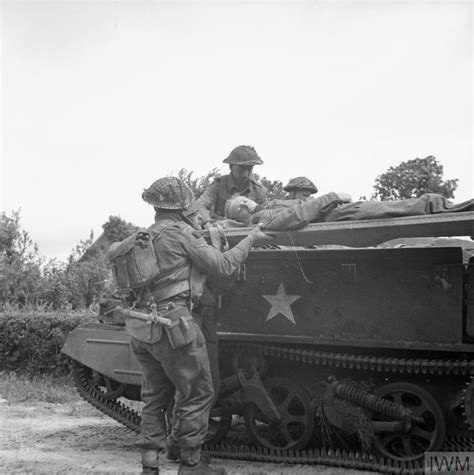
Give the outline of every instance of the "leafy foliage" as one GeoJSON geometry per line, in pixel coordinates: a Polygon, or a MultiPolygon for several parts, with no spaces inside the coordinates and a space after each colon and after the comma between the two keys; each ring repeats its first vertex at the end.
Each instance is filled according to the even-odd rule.
{"type": "Polygon", "coordinates": [[[117,216],[110,216],[107,222],[102,225],[103,230],[105,235],[111,243],[120,241],[131,235],[139,229],[139,228],[131,223],[127,222],[121,218],[117,216]]]}
{"type": "Polygon", "coordinates": [[[426,193],[438,193],[448,198],[453,198],[457,185],[458,179],[452,179],[443,181],[443,166],[432,156],[428,156],[424,158],[418,158],[404,162],[395,167],[390,167],[388,171],[376,178],[374,187],[375,192],[373,197],[383,200],[397,200],[402,199],[417,198],[426,193]]]}
{"type": "MultiPolygon", "coordinates": [[[[69,305],[73,309],[87,308],[94,304],[98,304],[98,300],[106,291],[107,286],[110,284],[112,277],[110,267],[105,257],[105,250],[97,246],[91,253],[90,251],[95,243],[93,232],[91,232],[89,239],[85,241],[81,241],[70,256],[69,261],[63,272],[63,282],[67,283],[67,289],[70,296],[69,305]]],[[[53,307],[54,308],[65,308],[63,307],[53,307]]]]}
{"type": "Polygon", "coordinates": [[[178,172],[178,177],[186,183],[193,192],[196,199],[200,197],[208,186],[212,183],[217,176],[220,176],[220,171],[216,168],[214,168],[201,177],[193,177],[194,172],[187,170],[183,168],[178,172]]]}
{"type": "Polygon", "coordinates": [[[66,309],[79,308],[83,300],[79,293],[79,289],[75,284],[74,280],[71,275],[67,273],[67,264],[52,260],[43,268],[43,278],[45,282],[45,290],[42,296],[47,307],[54,309],[66,309]]]}
{"type": "MultiPolygon", "coordinates": [[[[216,177],[220,176],[220,171],[216,168],[214,168],[201,177],[193,177],[193,172],[185,169],[181,169],[178,174],[178,178],[182,179],[190,188],[194,192],[195,198],[199,198],[205,190],[213,182],[216,177]]],[[[258,174],[254,174],[269,191],[268,195],[270,200],[277,199],[283,199],[286,193],[283,190],[283,182],[276,180],[272,181],[266,177],[260,178],[258,174]]]]}
{"type": "Polygon", "coordinates": [[[11,216],[7,216],[4,212],[0,216],[0,301],[12,301],[22,304],[37,298],[42,293],[41,270],[42,259],[39,254],[38,247],[31,239],[28,233],[20,228],[20,215],[19,211],[14,211],[11,216]]]}
{"type": "Polygon", "coordinates": [[[260,180],[263,185],[268,189],[268,199],[270,200],[279,199],[283,199],[287,193],[283,189],[283,182],[276,180],[271,181],[271,180],[263,176],[260,180]]]}
{"type": "Polygon", "coordinates": [[[89,252],[87,258],[83,258],[94,242],[93,232],[88,239],[80,242],[72,252],[67,263],[51,260],[45,263],[43,258],[39,255],[38,247],[31,240],[27,232],[21,229],[19,212],[13,212],[10,217],[3,213],[0,217],[0,304],[4,307],[11,305],[16,305],[22,307],[29,307],[35,305],[45,308],[58,309],[75,309],[86,308],[96,303],[103,294],[108,292],[111,282],[111,274],[109,266],[104,257],[104,251],[98,247],[94,252],[89,252]]]}
{"type": "Polygon", "coordinates": [[[0,315],[0,370],[17,370],[30,375],[41,374],[52,374],[59,375],[66,374],[69,370],[69,362],[60,352],[67,335],[78,325],[92,320],[92,316],[87,314],[35,311],[20,311],[13,309],[8,309],[0,315]]]}

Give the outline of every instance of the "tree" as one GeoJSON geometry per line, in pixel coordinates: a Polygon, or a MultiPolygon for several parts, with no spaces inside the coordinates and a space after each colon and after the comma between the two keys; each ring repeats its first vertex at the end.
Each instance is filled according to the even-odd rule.
{"type": "Polygon", "coordinates": [[[41,267],[42,261],[37,245],[31,239],[29,235],[26,231],[21,229],[20,220],[20,211],[14,211],[11,216],[7,216],[4,212],[0,215],[0,301],[3,305],[8,302],[23,305],[36,301],[42,291],[41,267]]]}
{"type": "Polygon", "coordinates": [[[438,162],[434,156],[428,156],[424,158],[418,158],[401,163],[395,167],[390,167],[388,171],[376,178],[374,187],[375,192],[373,197],[383,200],[397,200],[402,199],[417,198],[426,193],[438,193],[448,198],[453,198],[457,185],[458,179],[452,179],[443,181],[443,166],[438,162]]]}
{"type": "MultiPolygon", "coordinates": [[[[113,290],[110,265],[105,258],[105,249],[96,243],[92,232],[87,240],[81,241],[72,252],[67,263],[50,260],[45,263],[45,259],[40,255],[37,245],[32,241],[28,233],[21,227],[19,211],[14,211],[10,217],[4,213],[0,213],[0,305],[11,304],[22,306],[40,304],[55,309],[78,309],[91,306],[103,295],[113,290]]],[[[138,228],[112,215],[104,226],[104,239],[113,241],[125,238],[138,228]]]]}
{"type": "Polygon", "coordinates": [[[107,222],[102,225],[103,230],[105,235],[110,242],[111,243],[120,241],[126,238],[131,235],[138,230],[137,226],[131,223],[124,220],[118,216],[110,216],[107,222]]]}
{"type": "Polygon", "coordinates": [[[20,257],[23,258],[30,258],[34,255],[38,255],[38,249],[36,244],[31,239],[27,231],[21,229],[20,220],[20,211],[13,211],[11,216],[7,216],[3,211],[0,216],[0,253],[9,260],[20,257]]]}
{"type": "Polygon", "coordinates": [[[263,176],[260,180],[263,185],[268,189],[268,199],[270,200],[279,199],[283,199],[287,193],[283,189],[283,182],[276,180],[271,181],[271,180],[263,176]]]}
{"type": "Polygon", "coordinates": [[[214,180],[218,176],[220,176],[219,170],[216,168],[214,168],[208,172],[205,176],[193,178],[193,171],[189,171],[183,168],[178,172],[178,177],[186,183],[193,192],[196,199],[200,197],[205,190],[214,180]]]}
{"type": "MultiPolygon", "coordinates": [[[[97,242],[94,238],[94,234],[92,231],[88,239],[79,243],[69,257],[69,261],[67,265],[64,269],[62,281],[68,296],[68,302],[72,308],[77,308],[88,307],[99,300],[106,290],[111,277],[111,269],[105,257],[105,250],[97,246],[93,247],[97,242]]],[[[56,296],[57,300],[61,301],[60,296],[56,296]]]]}

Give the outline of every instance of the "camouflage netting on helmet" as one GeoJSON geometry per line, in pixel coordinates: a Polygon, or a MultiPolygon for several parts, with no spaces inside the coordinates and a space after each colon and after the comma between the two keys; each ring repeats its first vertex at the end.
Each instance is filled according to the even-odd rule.
{"type": "Polygon", "coordinates": [[[157,180],[147,189],[146,188],[142,194],[142,199],[153,206],[161,209],[178,210],[182,210],[187,208],[190,206],[194,199],[193,193],[185,183],[185,182],[175,177],[165,177],[157,180]]]}
{"type": "Polygon", "coordinates": [[[318,190],[314,183],[306,177],[300,176],[301,177],[296,177],[289,180],[288,184],[282,189],[287,192],[295,190],[308,190],[315,194],[318,190]]]}

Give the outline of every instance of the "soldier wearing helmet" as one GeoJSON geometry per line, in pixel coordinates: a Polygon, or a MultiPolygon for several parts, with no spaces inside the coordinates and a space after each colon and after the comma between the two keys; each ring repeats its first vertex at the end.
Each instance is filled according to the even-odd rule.
{"type": "Polygon", "coordinates": [[[159,474],[159,453],[167,447],[169,456],[179,458],[180,464],[178,474],[213,475],[226,473],[223,468],[213,468],[201,458],[201,447],[208,428],[209,413],[214,394],[208,355],[203,335],[194,317],[193,309],[198,307],[207,274],[223,277],[231,275],[246,258],[252,246],[272,239],[257,228],[234,247],[223,253],[208,244],[193,226],[192,213],[187,213],[193,200],[193,194],[183,181],[175,177],[158,178],[142,195],[142,199],[155,208],[155,223],[146,230],[151,235],[159,271],[158,276],[142,290],[135,306],[145,312],[157,310],[162,317],[169,318],[174,326],[164,332],[155,327],[161,325],[153,320],[148,321],[136,320],[126,325],[131,337],[131,347],[141,367],[143,375],[142,398],[144,403],[140,433],[137,443],[141,451],[144,474],[159,474]],[[174,396],[177,420],[168,439],[166,435],[165,412],[174,396]],[[176,338],[176,330],[181,337],[176,338]],[[153,342],[149,341],[154,334],[153,342]]]}
{"type": "Polygon", "coordinates": [[[259,204],[264,204],[267,200],[268,189],[262,185],[252,173],[253,167],[264,163],[257,153],[254,147],[246,145],[240,145],[232,150],[228,157],[222,162],[229,164],[230,173],[216,178],[206,191],[198,198],[198,202],[209,211],[212,218],[222,218],[224,215],[225,205],[226,201],[236,194],[248,197],[259,204]]]}
{"type": "Polygon", "coordinates": [[[298,199],[305,200],[311,197],[311,195],[317,193],[318,190],[314,183],[306,177],[303,176],[290,179],[287,185],[282,189],[289,194],[284,198],[288,200],[298,199]]]}

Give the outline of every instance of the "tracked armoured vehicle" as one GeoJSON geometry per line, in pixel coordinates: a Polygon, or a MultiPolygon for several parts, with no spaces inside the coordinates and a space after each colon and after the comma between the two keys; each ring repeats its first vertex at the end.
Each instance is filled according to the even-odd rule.
{"type": "MultiPolygon", "coordinates": [[[[279,235],[279,245],[253,250],[239,272],[222,285],[217,307],[221,381],[220,395],[212,411],[206,450],[216,456],[278,462],[316,463],[389,472],[421,469],[426,452],[472,450],[474,433],[474,383],[470,380],[474,369],[474,258],[461,241],[425,240],[370,247],[344,247],[352,243],[372,245],[385,239],[407,234],[415,220],[401,217],[397,222],[385,220],[353,224],[309,225],[309,229],[279,235]],[[321,245],[323,241],[340,245],[321,245]]],[[[123,325],[113,323],[108,317],[99,316],[98,321],[78,327],[69,336],[62,351],[74,360],[74,376],[80,395],[100,410],[134,430],[139,429],[140,415],[127,401],[140,401],[141,372],[129,345],[129,337],[123,325]]],[[[474,213],[464,213],[462,226],[458,218],[446,216],[419,220],[408,234],[417,236],[443,234],[473,234],[474,213]]]]}

